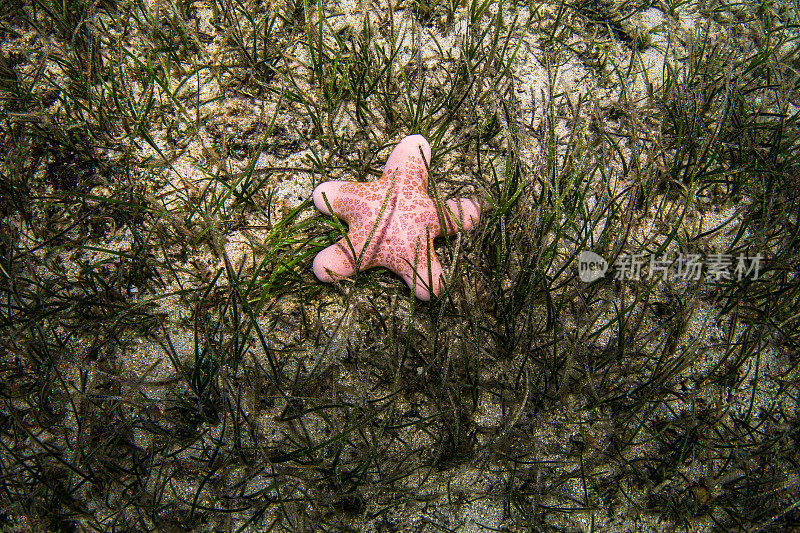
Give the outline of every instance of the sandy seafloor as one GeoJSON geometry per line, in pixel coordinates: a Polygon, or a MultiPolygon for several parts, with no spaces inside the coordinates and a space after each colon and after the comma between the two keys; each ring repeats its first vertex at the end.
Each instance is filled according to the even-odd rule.
{"type": "MultiPolygon", "coordinates": [[[[308,136],[312,126],[291,103],[278,102],[272,93],[264,98],[225,97],[218,78],[210,75],[202,81],[199,98],[211,102],[198,109],[186,108],[187,118],[198,112],[207,117],[196,138],[178,152],[163,136],[153,136],[164,152],[176,154],[170,169],[146,175],[148,194],[170,211],[187,197],[208,192],[208,171],[224,163],[232,174],[244,170],[252,155],[215,161],[208,148],[223,139],[234,139],[257,146],[262,124],[274,115],[282,136],[273,140],[285,148],[258,155],[256,169],[306,168],[315,141],[308,136]]],[[[579,94],[591,94],[600,103],[619,101],[623,89],[628,100],[647,106],[649,82],[657,92],[664,79],[667,62],[680,71],[692,45],[704,36],[726,31],[725,25],[733,22],[704,14],[696,1],[678,6],[672,15],[656,6],[634,14],[622,23],[628,35],[648,35],[650,45],[640,52],[630,68],[624,89],[608,75],[616,65],[631,66],[632,49],[619,39],[605,39],[600,46],[575,35],[573,53],[564,53],[551,90],[575,101],[579,94]],[[601,70],[588,66],[585,56],[611,58],[601,70]]],[[[427,481],[426,503],[393,510],[397,531],[439,531],[432,522],[463,532],[503,531],[508,503],[487,496],[503,476],[468,465],[437,475],[427,481]],[[465,495],[458,505],[450,504],[446,495],[456,490],[465,495]]],[[[272,220],[266,220],[266,213],[251,213],[243,228],[225,233],[223,247],[234,264],[249,267],[260,260],[257,243],[267,235],[265,228],[308,199],[319,177],[306,172],[276,172],[268,185],[273,189],[272,220]]],[[[524,122],[537,126],[542,120],[539,95],[550,92],[548,72],[542,63],[541,36],[520,32],[521,46],[513,66],[520,112],[524,122]]],[[[569,530],[596,531],[671,531],[676,525],[661,518],[619,506],[605,513],[576,511],[565,514],[561,525],[569,530]]],[[[704,372],[725,355],[714,347],[723,334],[725,324],[712,303],[702,302],[694,310],[689,324],[678,342],[702,354],[693,362],[691,371],[704,372]]],[[[137,338],[122,365],[128,378],[167,382],[176,372],[159,343],[137,338]]],[[[430,77],[436,78],[441,51],[456,47],[467,26],[468,10],[462,6],[456,10],[454,29],[446,34],[434,25],[421,30],[421,56],[430,77]]],[[[181,325],[189,318],[189,308],[180,297],[167,297],[157,303],[168,324],[173,345],[179,358],[191,358],[195,348],[192,330],[181,325]]],[[[332,341],[330,350],[307,348],[304,365],[334,364],[346,355],[347,333],[357,334],[359,327],[336,327],[342,308],[332,305],[329,320],[321,325],[332,341]]],[[[553,432],[572,418],[569,399],[531,439],[541,443],[541,459],[555,458],[568,444],[571,434],[553,432]]],[[[345,0],[337,5],[341,15],[329,18],[334,30],[364,27],[364,5],[345,0]]],[[[710,390],[691,391],[711,403],[727,402],[730,410],[749,409],[750,390],[728,391],[710,390]]],[[[399,32],[409,32],[397,61],[403,65],[417,55],[409,30],[414,24],[408,9],[396,9],[393,18],[399,32]]],[[[479,427],[498,427],[504,424],[502,409],[491,397],[482,398],[474,421],[479,427]]],[[[764,351],[759,365],[745,364],[746,372],[763,374],[788,366],[788,354],[776,348],[764,351]]],[[[701,223],[710,228],[737,214],[737,206],[721,204],[705,212],[701,223]]],[[[278,401],[271,412],[260,413],[261,434],[266,440],[280,432],[273,421],[283,408],[278,401]]],[[[218,255],[208,251],[193,258],[196,268],[214,272],[223,267],[218,255]]],[[[111,234],[102,245],[105,249],[124,251],[132,246],[130,234],[111,234]]],[[[772,402],[775,384],[766,380],[754,398],[755,410],[772,402]]],[[[291,65],[300,73],[310,57],[300,44],[286,54],[296,59],[291,65]]],[[[542,158],[542,148],[532,141],[522,152],[533,169],[542,158]]],[[[372,22],[378,29],[388,16],[382,2],[370,5],[372,22]]],[[[710,238],[709,249],[724,250],[736,228],[710,238]]],[[[693,518],[687,529],[694,531],[711,530],[713,520],[707,515],[693,518]]],[[[201,7],[197,15],[200,29],[213,36],[216,30],[209,24],[210,10],[201,7]]],[[[344,137],[356,134],[357,125],[342,115],[336,128],[344,137]]],[[[460,167],[455,157],[441,161],[439,171],[457,175],[460,167]]],[[[142,388],[150,400],[164,398],[165,388],[155,385],[142,388]]],[[[371,165],[376,170],[388,154],[390,145],[408,132],[399,132],[371,165]]],[[[467,194],[479,199],[480,193],[465,174],[460,180],[467,194]]],[[[518,14],[523,21],[532,15],[528,7],[520,7],[504,17],[507,22],[518,14]]],[[[642,237],[659,230],[645,219],[636,226],[642,237]]],[[[354,518],[352,528],[364,531],[376,530],[371,522],[354,518]]],[[[621,191],[629,184],[612,172],[611,191],[621,191]]],[[[365,385],[354,372],[344,384],[357,390],[365,385]]],[[[289,325],[278,326],[278,333],[291,343],[294,333],[289,325]]],[[[217,38],[208,45],[207,55],[212,58],[223,47],[217,38]]],[[[568,138],[569,126],[565,119],[557,128],[560,138],[568,138]]],[[[382,138],[383,125],[375,123],[371,137],[382,138]]],[[[299,214],[302,219],[318,216],[312,207],[299,214]]],[[[537,3],[540,13],[553,13],[555,7],[537,3]]],[[[402,316],[409,308],[401,303],[392,310],[402,316]]],[[[142,433],[137,444],[145,448],[152,445],[142,433]]],[[[354,179],[332,171],[328,179],[354,179]]],[[[142,156],[156,156],[156,151],[144,146],[142,156]]],[[[401,293],[408,290],[399,278],[394,279],[401,293]]],[[[578,482],[564,490],[582,493],[578,482]]],[[[162,291],[168,294],[177,288],[174,281],[162,291]]],[[[255,345],[250,354],[265,361],[255,345]]],[[[105,253],[97,251],[91,259],[100,261],[105,253]]],[[[186,487],[184,497],[193,497],[192,488],[186,487]]],[[[641,494],[630,494],[631,501],[640,501],[641,494]]],[[[254,478],[252,487],[268,483],[254,478]]],[[[795,472],[791,486],[800,483],[795,472]]],[[[689,223],[699,227],[701,217],[689,223]]],[[[596,428],[600,440],[604,428],[596,428]]],[[[180,496],[180,486],[172,488],[180,496]]]]}

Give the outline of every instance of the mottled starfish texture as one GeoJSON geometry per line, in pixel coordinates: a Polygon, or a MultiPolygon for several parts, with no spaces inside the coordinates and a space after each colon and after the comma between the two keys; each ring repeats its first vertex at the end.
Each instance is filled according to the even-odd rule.
{"type": "Polygon", "coordinates": [[[444,273],[432,245],[433,238],[447,234],[454,234],[461,228],[468,231],[478,222],[481,210],[476,202],[464,198],[448,200],[443,206],[445,225],[441,223],[436,203],[427,193],[428,183],[427,167],[430,163],[431,149],[426,139],[418,134],[404,138],[392,151],[380,179],[367,183],[336,181],[320,184],[313,192],[314,205],[324,214],[333,214],[347,222],[349,228],[347,234],[352,249],[345,238],[319,252],[313,261],[313,271],[319,280],[329,282],[354,275],[359,256],[361,271],[381,265],[388,268],[402,277],[420,300],[430,300],[431,294],[439,296],[443,289],[444,273]]]}

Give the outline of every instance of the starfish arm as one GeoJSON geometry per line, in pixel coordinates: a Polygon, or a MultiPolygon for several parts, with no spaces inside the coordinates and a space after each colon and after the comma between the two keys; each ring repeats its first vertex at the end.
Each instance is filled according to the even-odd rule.
{"type": "Polygon", "coordinates": [[[479,220],[481,210],[479,205],[474,201],[464,198],[448,200],[442,207],[442,213],[445,219],[445,226],[442,226],[438,208],[433,200],[424,200],[420,202],[417,210],[409,217],[409,223],[428,228],[434,238],[448,234],[453,235],[464,229],[469,230],[476,225],[479,220]]]}
{"type": "Polygon", "coordinates": [[[315,207],[324,214],[329,215],[333,214],[328,207],[328,203],[332,207],[336,198],[341,194],[339,190],[341,182],[331,181],[318,185],[313,191],[312,196],[315,207]]]}
{"type": "MultiPolygon", "coordinates": [[[[446,220],[447,234],[452,235],[462,230],[469,230],[477,224],[480,218],[481,212],[480,205],[474,201],[466,198],[448,199],[443,207],[444,215],[446,220]]],[[[437,235],[443,235],[443,232],[437,235]]]]}
{"type": "Polygon", "coordinates": [[[407,284],[412,290],[417,298],[422,301],[430,301],[432,296],[440,296],[444,286],[444,275],[442,267],[438,260],[432,257],[430,271],[427,264],[416,269],[416,276],[410,266],[407,273],[400,274],[407,284]]]}
{"type": "Polygon", "coordinates": [[[363,183],[340,181],[330,181],[318,185],[314,190],[312,195],[315,206],[323,213],[328,215],[332,214],[352,225],[363,219],[373,216],[372,210],[365,199],[374,187],[363,183]],[[327,207],[331,206],[333,212],[327,207]]]}
{"type": "Polygon", "coordinates": [[[412,135],[404,138],[393,150],[386,162],[383,175],[385,176],[389,175],[396,170],[403,171],[409,162],[425,171],[424,176],[425,180],[422,184],[424,188],[427,188],[427,174],[426,167],[430,165],[431,159],[431,147],[425,138],[420,135],[412,135]]]}
{"type": "Polygon", "coordinates": [[[355,272],[355,262],[349,247],[345,239],[341,239],[336,243],[324,249],[315,256],[313,263],[313,271],[315,275],[320,281],[329,282],[352,276],[355,272]]]}
{"type": "Polygon", "coordinates": [[[416,238],[416,259],[413,263],[404,260],[403,271],[399,273],[413,291],[416,297],[423,301],[429,301],[432,295],[438,297],[442,292],[444,285],[444,276],[443,269],[434,251],[432,242],[433,234],[425,246],[423,236],[416,238]]]}
{"type": "Polygon", "coordinates": [[[443,288],[444,276],[442,267],[432,247],[433,234],[426,247],[425,242],[425,237],[418,234],[414,244],[404,239],[396,239],[391,247],[384,247],[376,254],[373,265],[386,267],[402,277],[418,299],[429,302],[431,295],[439,296],[443,288]]]}

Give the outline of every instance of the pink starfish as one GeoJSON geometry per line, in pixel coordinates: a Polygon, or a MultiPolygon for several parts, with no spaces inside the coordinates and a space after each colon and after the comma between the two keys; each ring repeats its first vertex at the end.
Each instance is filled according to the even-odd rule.
{"type": "Polygon", "coordinates": [[[365,183],[339,181],[327,182],[317,186],[313,193],[314,204],[323,214],[334,214],[348,223],[347,239],[342,239],[318,253],[313,262],[313,271],[319,280],[329,282],[354,275],[359,257],[359,269],[364,270],[378,266],[387,267],[402,277],[420,300],[430,300],[432,294],[437,296],[441,294],[444,279],[442,267],[433,250],[432,242],[435,237],[456,233],[460,229],[469,230],[478,222],[481,210],[476,202],[465,198],[448,200],[442,207],[446,226],[442,225],[436,203],[427,193],[431,148],[425,138],[419,135],[405,137],[395,148],[386,163],[382,177],[376,181],[365,183]]]}

